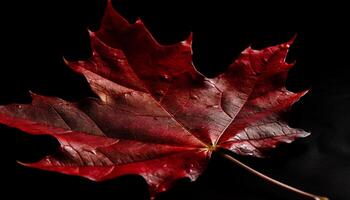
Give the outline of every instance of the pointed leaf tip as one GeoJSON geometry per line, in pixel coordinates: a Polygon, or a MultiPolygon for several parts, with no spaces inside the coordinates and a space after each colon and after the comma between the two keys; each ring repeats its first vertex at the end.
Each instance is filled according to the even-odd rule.
{"type": "Polygon", "coordinates": [[[298,34],[296,32],[292,37],[287,43],[290,45],[294,43],[298,34]]]}
{"type": "Polygon", "coordinates": [[[141,18],[140,17],[136,17],[138,18],[136,19],[135,24],[137,24],[144,25],[144,24],[141,18]]]}
{"type": "Polygon", "coordinates": [[[295,33],[289,41],[281,45],[282,48],[288,48],[286,49],[290,48],[290,46],[294,43],[297,36],[297,33],[295,33]]]}
{"type": "Polygon", "coordinates": [[[186,38],[185,42],[186,40],[187,44],[192,45],[193,39],[193,34],[192,30],[189,34],[190,35],[186,38]]]}
{"type": "Polygon", "coordinates": [[[28,91],[31,97],[34,98],[38,96],[40,96],[31,90],[30,90],[28,91]]]}
{"type": "Polygon", "coordinates": [[[89,34],[90,37],[95,36],[95,32],[91,30],[88,28],[87,30],[89,34]]]}
{"type": "Polygon", "coordinates": [[[64,64],[69,65],[70,64],[70,60],[69,62],[65,57],[66,56],[62,56],[62,57],[64,64]]]}

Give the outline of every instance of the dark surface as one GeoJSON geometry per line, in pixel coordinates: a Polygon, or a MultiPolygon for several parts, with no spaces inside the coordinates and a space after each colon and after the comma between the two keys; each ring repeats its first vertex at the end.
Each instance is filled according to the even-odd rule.
{"type": "MultiPolygon", "coordinates": [[[[297,39],[291,50],[289,57],[290,61],[297,60],[297,64],[290,72],[287,87],[295,92],[311,87],[311,92],[299,103],[294,106],[289,116],[291,125],[313,132],[311,136],[288,145],[282,145],[270,153],[270,157],[264,160],[252,158],[238,158],[254,168],[284,182],[313,193],[325,195],[337,200],[350,200],[350,192],[348,188],[350,184],[350,118],[349,49],[349,33],[346,29],[345,6],[315,4],[308,6],[294,2],[282,4],[268,5],[234,3],[230,5],[217,2],[201,3],[174,1],[143,3],[132,1],[115,2],[115,7],[132,21],[139,15],[158,41],[163,44],[170,44],[184,40],[190,31],[194,31],[194,63],[200,71],[209,76],[213,76],[225,70],[229,63],[248,45],[258,48],[287,41],[294,33],[298,33],[297,39]]],[[[103,12],[104,4],[102,0],[89,1],[48,1],[43,4],[22,4],[18,2],[14,11],[22,15],[8,15],[13,22],[15,40],[10,41],[15,48],[13,52],[14,57],[3,59],[10,62],[1,65],[0,104],[15,102],[30,102],[28,90],[41,94],[60,97],[64,99],[73,101],[93,95],[84,79],[67,68],[63,63],[62,56],[75,60],[89,57],[89,42],[86,28],[96,29],[103,12]]],[[[50,137],[29,136],[18,130],[0,125],[2,140],[9,146],[2,153],[11,154],[11,161],[14,171],[7,186],[14,190],[9,199],[26,198],[47,199],[53,197],[88,199],[148,199],[147,186],[143,179],[137,176],[128,176],[101,183],[95,183],[82,178],[69,176],[26,168],[16,164],[16,160],[27,162],[37,160],[46,154],[55,151],[58,143],[50,137]]],[[[178,185],[168,192],[161,194],[158,199],[226,199],[262,200],[267,199],[303,199],[297,196],[265,182],[219,156],[214,156],[208,168],[197,182],[179,181],[178,185]]]]}

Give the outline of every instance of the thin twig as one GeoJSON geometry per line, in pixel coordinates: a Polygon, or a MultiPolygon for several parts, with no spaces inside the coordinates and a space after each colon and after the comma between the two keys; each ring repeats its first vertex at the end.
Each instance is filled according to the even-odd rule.
{"type": "Polygon", "coordinates": [[[305,197],[315,200],[330,200],[326,197],[324,197],[312,194],[293,187],[278,181],[255,170],[236,159],[230,155],[224,152],[218,151],[219,154],[231,161],[235,163],[241,167],[254,174],[269,182],[279,186],[290,191],[297,193],[305,197]]]}

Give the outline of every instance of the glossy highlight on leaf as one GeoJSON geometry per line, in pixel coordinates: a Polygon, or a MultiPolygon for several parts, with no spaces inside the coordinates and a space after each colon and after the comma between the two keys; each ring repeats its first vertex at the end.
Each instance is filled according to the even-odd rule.
{"type": "Polygon", "coordinates": [[[177,180],[185,177],[196,180],[206,167],[211,155],[218,147],[230,150],[238,154],[262,157],[265,150],[273,148],[281,142],[290,142],[299,137],[304,137],[310,134],[302,130],[289,127],[281,118],[281,113],[289,109],[291,105],[300,99],[307,92],[293,93],[285,88],[288,70],[293,66],[284,61],[292,41],[260,50],[246,48],[229,67],[226,72],[214,78],[208,78],[197,72],[192,62],[191,36],[186,40],[176,44],[167,46],[159,45],[140,20],[133,24],[129,23],[114,10],[109,0],[99,31],[89,33],[93,54],[90,59],[79,61],[66,61],[67,65],[76,72],[84,76],[98,98],[88,98],[78,102],[68,102],[56,97],[47,97],[32,93],[32,104],[13,104],[0,106],[0,123],[13,127],[32,134],[46,134],[54,136],[60,143],[60,154],[47,156],[38,162],[24,164],[31,167],[85,177],[98,182],[128,174],[137,174],[143,176],[150,187],[151,196],[168,189],[177,180]]]}

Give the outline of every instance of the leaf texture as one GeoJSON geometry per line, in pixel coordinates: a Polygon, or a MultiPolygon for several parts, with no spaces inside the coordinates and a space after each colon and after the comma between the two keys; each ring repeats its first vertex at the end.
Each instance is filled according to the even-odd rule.
{"type": "Polygon", "coordinates": [[[287,90],[285,86],[288,71],[293,65],[284,61],[292,41],[260,50],[248,48],[230,65],[226,72],[214,78],[208,78],[197,72],[192,62],[191,36],[186,40],[173,45],[166,46],[158,44],[140,20],[133,24],[129,23],[114,10],[109,0],[99,31],[90,32],[91,45],[93,52],[91,59],[80,61],[66,61],[67,65],[74,71],[83,75],[99,98],[88,98],[78,102],[68,102],[56,97],[48,97],[32,94],[32,104],[13,104],[0,106],[0,123],[20,129],[31,134],[46,134],[54,136],[60,143],[60,154],[47,156],[39,162],[24,164],[31,167],[85,177],[97,181],[109,179],[128,174],[138,174],[144,177],[150,187],[151,195],[167,190],[177,179],[187,177],[194,180],[203,172],[213,152],[219,147],[228,149],[238,154],[262,157],[265,150],[275,147],[279,143],[284,142],[288,143],[299,137],[305,137],[310,133],[290,127],[281,118],[281,113],[289,109],[291,105],[300,99],[306,92],[294,93],[287,90]]]}

